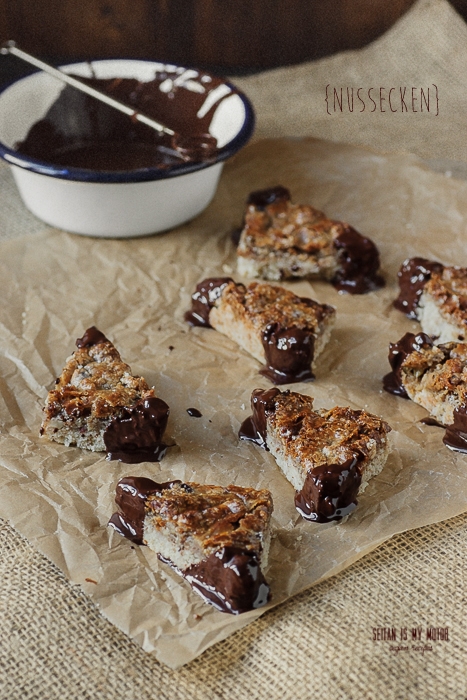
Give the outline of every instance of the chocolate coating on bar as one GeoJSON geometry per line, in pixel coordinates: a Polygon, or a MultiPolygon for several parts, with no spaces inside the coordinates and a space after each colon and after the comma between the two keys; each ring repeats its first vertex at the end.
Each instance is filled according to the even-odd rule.
{"type": "Polygon", "coordinates": [[[289,383],[310,381],[315,379],[311,369],[314,353],[314,337],[310,330],[293,327],[284,328],[279,323],[271,323],[263,330],[262,341],[266,359],[268,365],[260,370],[260,374],[265,376],[277,385],[289,383]]]}
{"type": "Polygon", "coordinates": [[[454,409],[454,420],[452,425],[447,426],[443,441],[446,446],[451,449],[458,452],[467,453],[467,407],[465,404],[454,409]]]}
{"type": "Polygon", "coordinates": [[[240,614],[264,606],[271,597],[270,588],[263,575],[256,555],[231,547],[226,547],[213,553],[200,563],[191,566],[181,573],[198,593],[208,602],[221,611],[236,614],[240,614]]]}
{"type": "Polygon", "coordinates": [[[198,284],[195,292],[192,296],[192,308],[184,314],[185,321],[194,326],[211,327],[209,321],[209,314],[214,305],[216,300],[220,297],[225,286],[231,282],[233,282],[232,278],[226,277],[221,277],[217,278],[207,278],[198,284]]]}
{"type": "Polygon", "coordinates": [[[426,283],[430,278],[433,272],[441,274],[443,270],[443,266],[440,262],[432,261],[418,257],[414,257],[404,261],[398,273],[398,280],[400,291],[398,298],[393,303],[394,307],[405,314],[412,319],[417,319],[417,314],[416,312],[421,294],[426,283]]]}
{"type": "Polygon", "coordinates": [[[169,407],[165,402],[155,396],[140,401],[130,408],[124,408],[122,414],[111,422],[105,430],[103,437],[107,452],[107,460],[118,460],[130,464],[146,461],[153,462],[161,460],[168,446],[161,442],[162,436],[166,427],[169,414],[169,407]]]}
{"type": "Polygon", "coordinates": [[[96,326],[92,326],[85,331],[84,335],[76,340],[76,345],[78,348],[89,347],[100,343],[109,342],[105,335],[96,328],[96,326]]]}
{"type": "Polygon", "coordinates": [[[247,201],[247,205],[252,205],[260,209],[262,209],[269,205],[279,201],[286,202],[290,201],[291,197],[288,189],[279,185],[277,186],[261,190],[254,191],[249,194],[247,201]]]}
{"type": "Polygon", "coordinates": [[[295,505],[302,517],[308,520],[320,523],[336,520],[340,520],[354,510],[357,504],[356,498],[362,479],[360,464],[365,458],[361,455],[357,455],[341,464],[324,464],[314,468],[308,472],[303,488],[295,494],[295,505]]]}
{"type": "Polygon", "coordinates": [[[406,333],[397,343],[390,343],[388,358],[392,371],[383,377],[383,388],[388,392],[403,398],[409,398],[405,388],[403,387],[401,368],[404,361],[410,354],[423,348],[429,347],[433,347],[433,341],[427,334],[423,333],[414,334],[412,333],[406,333]]]}
{"type": "Polygon", "coordinates": [[[243,421],[239,431],[239,439],[253,442],[268,451],[267,442],[267,414],[275,411],[275,398],[281,394],[280,389],[272,388],[268,390],[256,389],[252,392],[251,401],[252,415],[243,421]]]}
{"type": "Polygon", "coordinates": [[[370,239],[365,237],[350,226],[346,226],[340,234],[334,239],[334,246],[338,253],[339,268],[331,282],[337,290],[353,294],[363,294],[383,287],[385,283],[383,277],[378,273],[380,265],[379,252],[375,244],[370,239]]]}
{"type": "Polygon", "coordinates": [[[170,482],[158,483],[148,478],[142,477],[130,477],[122,478],[117,484],[115,501],[120,510],[112,515],[108,524],[121,535],[140,545],[144,544],[143,540],[145,512],[145,507],[148,496],[161,492],[162,490],[169,489],[175,484],[181,483],[178,479],[170,482]]]}

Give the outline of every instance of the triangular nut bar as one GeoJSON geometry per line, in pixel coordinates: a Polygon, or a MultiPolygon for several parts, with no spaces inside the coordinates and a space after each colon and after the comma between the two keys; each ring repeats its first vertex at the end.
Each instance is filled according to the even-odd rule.
{"type": "Polygon", "coordinates": [[[119,482],[116,489],[116,502],[120,510],[112,516],[109,523],[116,531],[138,544],[146,544],[165,562],[186,579],[201,597],[221,611],[237,614],[266,605],[270,596],[270,590],[261,570],[267,566],[270,519],[273,508],[272,495],[266,490],[258,490],[231,485],[226,487],[175,481],[159,484],[145,477],[126,477],[119,482]]]}
{"type": "Polygon", "coordinates": [[[96,327],[90,327],[82,337],[76,341],[77,349],[67,360],[61,376],[57,380],[54,388],[49,392],[44,409],[45,414],[41,428],[41,434],[52,440],[69,446],[73,445],[94,451],[107,451],[109,459],[117,459],[129,463],[160,460],[166,450],[162,437],[167,424],[169,408],[165,402],[158,398],[142,377],[134,376],[129,366],[122,361],[119,353],[110,341],[96,327]]]}
{"type": "Polygon", "coordinates": [[[408,398],[427,409],[433,418],[422,422],[446,427],[446,432],[442,440],[449,448],[463,453],[467,453],[467,344],[454,341],[438,344],[426,333],[406,333],[398,342],[389,344],[389,360],[392,371],[383,377],[383,386],[386,391],[402,398],[408,398]]]}
{"type": "Polygon", "coordinates": [[[312,397],[288,391],[281,392],[276,388],[268,390],[257,389],[253,391],[251,401],[253,415],[246,419],[240,429],[239,438],[254,442],[272,453],[280,469],[295,489],[295,507],[304,518],[316,522],[327,522],[331,520],[339,520],[353,511],[357,504],[357,494],[362,492],[370,479],[381,471],[386,461],[389,448],[387,436],[391,429],[387,423],[376,416],[361,410],[354,410],[348,407],[335,407],[331,409],[314,409],[312,397]]]}
{"type": "Polygon", "coordinates": [[[276,384],[292,383],[312,380],[314,362],[329,340],[336,315],[335,307],[302,297],[282,287],[265,283],[254,282],[246,286],[229,278],[207,278],[198,284],[192,298],[192,308],[185,315],[185,319],[192,325],[212,327],[236,342],[250,354],[265,365],[259,372],[276,384]]]}
{"type": "Polygon", "coordinates": [[[379,272],[380,263],[378,249],[372,240],[362,235],[346,223],[329,219],[320,211],[311,206],[292,203],[290,193],[284,186],[278,186],[253,192],[249,196],[237,250],[238,273],[243,277],[276,280],[295,278],[318,278],[329,280],[338,290],[354,294],[362,294],[382,287],[385,283],[379,272]]]}

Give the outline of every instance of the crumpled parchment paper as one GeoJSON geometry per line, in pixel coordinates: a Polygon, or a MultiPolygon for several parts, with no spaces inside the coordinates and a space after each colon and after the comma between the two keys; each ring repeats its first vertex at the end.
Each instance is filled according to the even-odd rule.
{"type": "Polygon", "coordinates": [[[388,343],[420,327],[392,308],[397,270],[405,257],[417,254],[449,264],[467,265],[467,184],[429,171],[413,155],[381,153],[312,139],[258,141],[227,164],[214,201],[200,217],[176,230],[149,238],[130,240],[97,240],[52,230],[0,244],[0,514],[95,600],[104,615],[150,653],[175,669],[263,613],[267,608],[237,616],[222,614],[204,603],[189,586],[147,548],[134,546],[105,526],[114,507],[115,484],[125,475],[145,475],[162,482],[174,478],[208,483],[269,488],[274,496],[274,535],[267,578],[272,587],[272,606],[344,568],[396,533],[448,518],[467,510],[467,457],[450,451],[442,443],[443,430],[419,423],[426,413],[421,407],[383,392],[380,378],[390,369],[387,361],[388,343]],[[390,457],[382,473],[371,481],[355,512],[344,522],[319,525],[303,521],[294,508],[294,490],[281,474],[270,454],[237,438],[239,424],[250,412],[249,401],[252,389],[272,386],[258,374],[259,363],[215,330],[189,327],[182,321],[196,283],[207,276],[236,275],[230,230],[241,223],[245,199],[251,190],[278,184],[289,187],[294,201],[310,203],[374,239],[380,249],[387,288],[364,296],[339,295],[328,283],[302,281],[285,284],[294,291],[337,306],[337,323],[330,342],[317,362],[315,382],[289,387],[315,397],[316,407],[348,405],[378,414],[392,425],[390,457]],[[84,329],[94,324],[112,340],[134,372],[142,374],[172,409],[166,436],[176,444],[159,464],[128,465],[106,461],[104,456],[42,440],[38,433],[45,396],[84,329]],[[189,417],[187,407],[200,409],[202,418],[189,417]]]}

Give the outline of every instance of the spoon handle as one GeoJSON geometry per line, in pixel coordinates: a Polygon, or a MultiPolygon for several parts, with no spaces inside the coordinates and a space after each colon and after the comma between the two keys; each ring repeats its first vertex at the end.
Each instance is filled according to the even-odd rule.
{"type": "Polygon", "coordinates": [[[129,116],[133,119],[145,124],[154,129],[160,133],[164,133],[170,136],[174,136],[176,132],[144,114],[121,102],[103,93],[60,70],[53,67],[39,59],[18,48],[14,41],[8,41],[0,47],[0,54],[12,54],[38,68],[46,73],[91,96],[129,116]]]}

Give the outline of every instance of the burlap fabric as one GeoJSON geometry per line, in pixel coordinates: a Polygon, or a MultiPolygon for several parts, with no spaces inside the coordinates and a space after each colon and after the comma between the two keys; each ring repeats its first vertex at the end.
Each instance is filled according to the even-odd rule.
{"type": "MultiPolygon", "coordinates": [[[[436,525],[397,536],[348,570],[269,613],[177,672],[169,670],[144,653],[103,618],[87,597],[66,581],[62,574],[5,523],[0,530],[0,697],[9,699],[52,698],[195,698],[295,698],[330,697],[344,700],[365,698],[466,700],[467,696],[464,557],[467,551],[467,515],[436,525]],[[448,628],[448,639],[426,640],[426,627],[448,628]],[[395,628],[398,640],[378,639],[374,628],[395,628]],[[421,628],[421,642],[412,641],[411,632],[421,628]],[[408,630],[408,641],[399,641],[401,627],[408,630]]],[[[413,151],[439,168],[461,176],[466,171],[465,118],[467,98],[467,27],[444,0],[422,0],[386,35],[365,50],[237,81],[253,98],[258,112],[258,136],[307,135],[370,145],[385,150],[404,149],[413,151]],[[325,86],[338,87],[439,86],[439,113],[326,113],[325,86]]],[[[43,229],[43,225],[22,209],[6,168],[0,169],[2,237],[13,237],[43,229]]]]}

